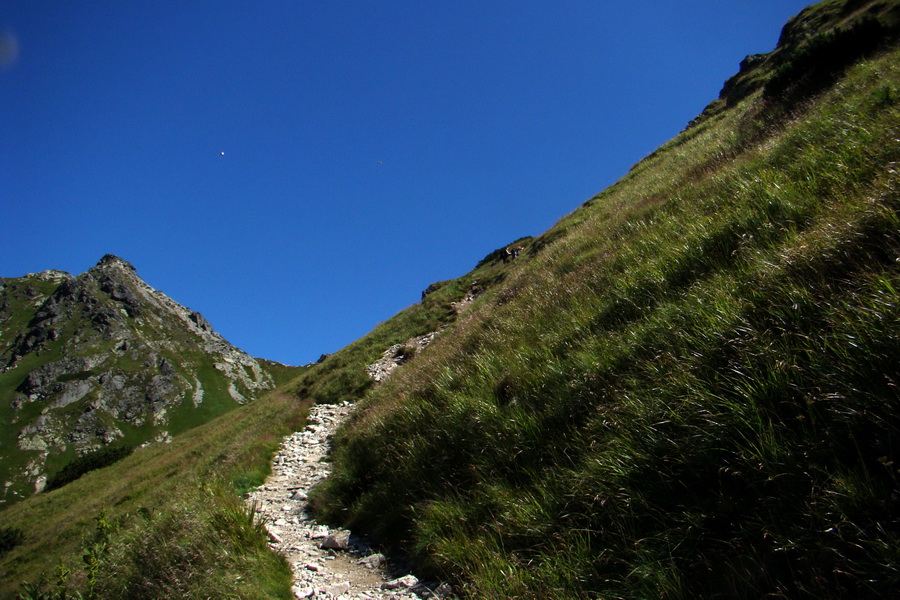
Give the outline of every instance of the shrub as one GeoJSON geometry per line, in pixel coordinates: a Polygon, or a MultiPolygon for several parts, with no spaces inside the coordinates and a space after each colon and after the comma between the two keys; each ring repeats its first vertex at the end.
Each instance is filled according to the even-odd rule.
{"type": "Polygon", "coordinates": [[[46,489],[48,491],[59,488],[79,478],[88,472],[114,464],[132,453],[133,448],[129,446],[107,446],[95,451],[76,458],[47,480],[46,489]]]}
{"type": "Polygon", "coordinates": [[[874,18],[867,18],[846,29],[838,29],[812,36],[792,57],[777,68],[765,85],[763,94],[766,99],[777,101],[789,106],[804,98],[828,88],[850,65],[863,58],[870,55],[881,46],[888,37],[887,28],[874,18]]]}
{"type": "Polygon", "coordinates": [[[5,527],[0,529],[0,557],[11,551],[11,550],[25,541],[25,533],[18,527],[5,527]]]}

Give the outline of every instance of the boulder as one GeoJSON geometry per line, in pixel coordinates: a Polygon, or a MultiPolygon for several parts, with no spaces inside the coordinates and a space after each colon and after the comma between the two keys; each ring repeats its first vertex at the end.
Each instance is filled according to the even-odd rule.
{"type": "Polygon", "coordinates": [[[407,575],[384,583],[381,586],[382,589],[390,590],[403,589],[410,589],[416,587],[419,582],[415,576],[411,575],[407,575]]]}
{"type": "Polygon", "coordinates": [[[321,544],[321,548],[324,549],[345,550],[349,548],[350,544],[350,532],[345,530],[339,530],[328,535],[321,544]]]}
{"type": "Polygon", "coordinates": [[[375,553],[361,559],[356,563],[368,569],[378,569],[384,567],[387,563],[387,559],[384,554],[375,553]]]}

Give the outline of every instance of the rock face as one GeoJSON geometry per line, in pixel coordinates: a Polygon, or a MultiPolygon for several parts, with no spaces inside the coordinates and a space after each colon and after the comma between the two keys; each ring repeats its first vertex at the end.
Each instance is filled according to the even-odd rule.
{"type": "Polygon", "coordinates": [[[0,437],[4,449],[0,456],[1,504],[39,490],[47,471],[61,468],[61,455],[82,454],[116,441],[137,445],[170,438],[169,427],[182,430],[249,401],[275,384],[262,364],[223,339],[200,313],[186,308],[142,281],[131,263],[112,255],[106,255],[92,268],[77,277],[61,271],[46,271],[18,278],[0,278],[0,416],[0,437]],[[204,417],[197,416],[202,406],[204,417]]]}

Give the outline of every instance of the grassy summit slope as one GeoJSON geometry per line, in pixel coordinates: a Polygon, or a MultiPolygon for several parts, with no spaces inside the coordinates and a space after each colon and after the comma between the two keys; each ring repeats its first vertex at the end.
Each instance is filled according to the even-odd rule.
{"type": "Polygon", "coordinates": [[[895,453],[898,444],[900,357],[900,52],[891,42],[898,2],[828,1],[812,7],[793,20],[792,49],[755,74],[755,87],[730,106],[721,107],[634,167],[628,175],[544,233],[426,352],[369,394],[338,440],[335,473],[315,498],[321,513],[404,548],[427,569],[457,578],[474,598],[517,598],[848,597],[885,597],[900,588],[900,493],[895,453]],[[847,46],[854,27],[877,29],[884,43],[847,46]],[[834,55],[836,39],[843,53],[829,68],[807,67],[834,55]]]}

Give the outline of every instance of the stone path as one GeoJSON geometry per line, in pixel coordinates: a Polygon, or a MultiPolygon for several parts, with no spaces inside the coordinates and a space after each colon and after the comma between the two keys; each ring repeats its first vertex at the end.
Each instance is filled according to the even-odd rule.
{"type": "Polygon", "coordinates": [[[326,461],[331,435],[354,408],[349,402],[338,405],[316,405],[311,408],[307,426],[284,440],[274,460],[272,476],[261,486],[248,495],[248,503],[254,504],[267,523],[271,547],[283,554],[291,564],[294,576],[294,593],[297,598],[340,600],[417,600],[421,598],[451,598],[452,590],[445,584],[431,588],[410,574],[391,573],[387,558],[373,551],[360,539],[347,530],[333,529],[317,523],[307,512],[307,495],[313,486],[330,473],[330,464],[326,461]]]}

